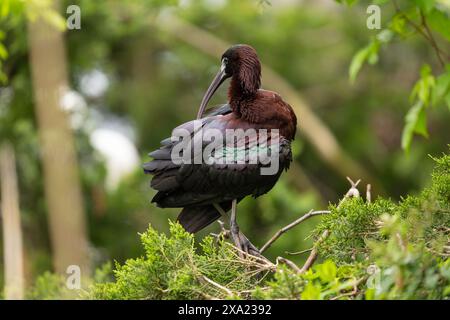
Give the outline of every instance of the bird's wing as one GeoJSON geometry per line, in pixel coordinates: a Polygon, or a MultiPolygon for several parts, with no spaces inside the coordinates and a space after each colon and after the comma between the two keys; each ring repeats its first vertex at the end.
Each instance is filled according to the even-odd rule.
{"type": "Polygon", "coordinates": [[[190,160],[198,157],[199,163],[181,163],[173,161],[173,153],[181,141],[174,142],[170,139],[163,139],[161,148],[151,153],[152,160],[144,165],[144,172],[155,175],[151,182],[151,187],[159,191],[152,201],[163,207],[181,207],[227,201],[251,195],[258,196],[270,190],[276,182],[283,169],[287,168],[291,160],[290,143],[287,139],[280,139],[277,143],[270,140],[265,144],[258,144],[258,133],[255,131],[236,136],[233,140],[220,141],[217,148],[212,148],[212,144],[208,141],[204,142],[206,132],[222,132],[222,138],[226,138],[227,129],[236,129],[236,119],[230,116],[224,116],[220,114],[201,119],[200,124],[193,121],[183,124],[174,130],[185,130],[194,143],[186,149],[190,154],[190,160]],[[267,149],[276,151],[279,155],[279,168],[270,175],[261,174],[261,169],[270,166],[262,160],[268,153],[267,149]],[[213,149],[208,152],[209,157],[202,157],[208,146],[213,149]],[[191,146],[200,144],[200,148],[191,146]]]}
{"type": "Polygon", "coordinates": [[[229,104],[223,104],[221,105],[220,105],[207,109],[204,115],[206,117],[208,117],[218,115],[223,115],[231,113],[231,108],[229,104]]]}

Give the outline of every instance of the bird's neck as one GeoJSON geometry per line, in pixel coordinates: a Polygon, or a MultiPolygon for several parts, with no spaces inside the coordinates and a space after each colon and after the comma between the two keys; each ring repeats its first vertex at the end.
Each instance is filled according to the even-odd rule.
{"type": "Polygon", "coordinates": [[[238,77],[232,77],[230,85],[228,91],[229,103],[231,108],[233,112],[240,116],[242,108],[244,108],[254,100],[258,91],[260,87],[260,83],[258,78],[258,81],[253,81],[249,79],[241,79],[238,77]]]}

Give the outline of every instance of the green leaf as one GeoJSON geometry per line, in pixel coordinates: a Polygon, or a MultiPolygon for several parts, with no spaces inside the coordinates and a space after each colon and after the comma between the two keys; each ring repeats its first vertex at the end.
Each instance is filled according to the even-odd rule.
{"type": "Polygon", "coordinates": [[[450,69],[443,74],[436,78],[435,85],[432,91],[432,105],[435,106],[441,102],[446,96],[450,91],[450,69]]]}
{"type": "Polygon", "coordinates": [[[431,93],[435,85],[435,79],[431,72],[431,68],[428,64],[424,64],[421,69],[421,77],[415,84],[411,93],[410,98],[411,104],[417,98],[422,102],[425,107],[429,106],[431,93]]]}
{"type": "Polygon", "coordinates": [[[375,298],[375,289],[371,288],[370,288],[366,290],[365,295],[365,299],[368,300],[374,300],[375,298]]]}
{"type": "Polygon", "coordinates": [[[420,134],[428,138],[428,133],[426,125],[426,114],[424,104],[419,100],[413,107],[411,107],[407,114],[405,118],[405,126],[403,130],[401,143],[404,150],[409,151],[412,140],[413,134],[416,133],[420,134]]]}
{"type": "Polygon", "coordinates": [[[450,41],[450,18],[448,15],[441,11],[434,9],[427,17],[427,21],[431,28],[433,30],[442,35],[446,40],[450,41]]]}
{"type": "Polygon", "coordinates": [[[336,279],[337,270],[336,266],[333,261],[329,260],[328,260],[323,263],[322,264],[317,266],[317,271],[321,280],[324,282],[331,282],[336,279]]]}
{"type": "Polygon", "coordinates": [[[370,64],[375,64],[378,60],[378,54],[380,43],[377,39],[375,39],[365,47],[359,50],[354,56],[350,65],[349,69],[349,73],[350,83],[354,83],[355,80],[364,63],[366,61],[370,64]]]}
{"type": "Polygon", "coordinates": [[[317,300],[320,298],[321,288],[316,286],[315,286],[313,282],[309,282],[305,287],[305,288],[301,294],[301,299],[304,300],[317,300]]]}
{"type": "Polygon", "coordinates": [[[403,14],[396,14],[392,19],[389,25],[389,28],[394,32],[402,36],[406,36],[408,35],[408,31],[406,27],[406,20],[403,14]]]}
{"type": "Polygon", "coordinates": [[[350,83],[354,83],[355,79],[363,64],[367,58],[369,54],[369,51],[367,47],[365,47],[357,52],[354,56],[351,62],[349,69],[349,73],[350,83]]]}
{"type": "Polygon", "coordinates": [[[420,108],[420,110],[417,116],[416,123],[414,127],[414,132],[419,134],[427,138],[428,138],[427,121],[427,117],[426,113],[425,108],[420,108]]]}
{"type": "Polygon", "coordinates": [[[434,8],[435,2],[434,0],[413,0],[414,3],[426,14],[430,13],[433,8],[434,8]]]}

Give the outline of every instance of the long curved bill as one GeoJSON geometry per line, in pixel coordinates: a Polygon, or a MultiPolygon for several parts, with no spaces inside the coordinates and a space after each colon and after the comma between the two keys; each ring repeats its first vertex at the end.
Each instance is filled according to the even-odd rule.
{"type": "Polygon", "coordinates": [[[197,115],[197,119],[199,119],[202,117],[208,103],[211,98],[219,87],[228,76],[226,75],[224,66],[222,65],[221,69],[220,70],[215,77],[207,90],[203,98],[197,115]]]}

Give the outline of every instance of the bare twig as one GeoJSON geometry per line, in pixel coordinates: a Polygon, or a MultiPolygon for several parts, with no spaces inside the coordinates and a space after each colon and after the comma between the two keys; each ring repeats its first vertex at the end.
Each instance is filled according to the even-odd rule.
{"type": "Polygon", "coordinates": [[[315,247],[311,252],[311,254],[309,255],[307,260],[303,266],[300,271],[300,273],[304,273],[310,268],[311,268],[317,258],[318,254],[317,250],[315,247]]]}
{"type": "Polygon", "coordinates": [[[367,184],[366,189],[366,201],[367,203],[371,203],[371,184],[367,184]]]}
{"type": "Polygon", "coordinates": [[[276,262],[278,263],[276,264],[281,263],[285,264],[295,271],[297,273],[302,273],[300,268],[293,262],[292,261],[282,257],[277,257],[276,262]]]}
{"type": "Polygon", "coordinates": [[[219,220],[216,221],[219,223],[222,233],[223,232],[227,232],[229,231],[225,229],[225,223],[219,219],[219,220]]]}
{"type": "Polygon", "coordinates": [[[358,184],[360,183],[361,179],[358,179],[355,183],[351,178],[347,177],[346,177],[349,182],[350,182],[351,186],[350,188],[344,196],[339,203],[337,207],[340,207],[343,202],[347,199],[352,197],[356,197],[356,198],[360,196],[359,190],[357,188],[358,184]]]}
{"type": "Polygon", "coordinates": [[[217,241],[219,241],[223,239],[229,239],[230,231],[225,228],[225,223],[221,220],[220,219],[216,221],[218,222],[220,226],[221,232],[217,234],[215,233],[210,233],[211,236],[215,237],[217,241]]]}
{"type": "Polygon", "coordinates": [[[358,280],[355,281],[353,285],[353,290],[350,292],[344,293],[330,299],[331,300],[337,300],[344,297],[354,296],[358,294],[359,290],[358,291],[358,287],[366,278],[367,277],[363,277],[358,280]]]}
{"type": "Polygon", "coordinates": [[[440,50],[435,39],[434,38],[430,29],[428,26],[427,22],[422,10],[420,10],[421,20],[422,25],[425,29],[429,37],[429,41],[431,45],[434,49],[437,57],[442,67],[446,66],[445,65],[445,63],[440,53],[440,50]]]}
{"type": "Polygon", "coordinates": [[[449,250],[444,248],[444,252],[440,252],[428,247],[426,247],[426,251],[427,250],[432,253],[433,253],[442,257],[450,257],[450,252],[448,252],[449,250]]]}
{"type": "Polygon", "coordinates": [[[223,286],[216,282],[210,279],[204,275],[201,275],[200,278],[202,280],[225,292],[228,296],[232,296],[234,295],[232,291],[224,286],[223,286]]]}
{"type": "MultiPolygon", "coordinates": [[[[435,51],[438,58],[442,66],[446,65],[444,64],[441,55],[442,54],[447,57],[449,57],[449,55],[439,47],[429,31],[425,31],[418,25],[407,16],[400,8],[396,1],[397,0],[393,0],[393,2],[396,12],[400,15],[404,17],[405,21],[411,25],[418,33],[424,37],[426,41],[430,42],[430,43],[435,51]]],[[[423,14],[421,11],[422,22],[422,26],[426,29],[428,29],[428,25],[424,24],[424,21],[426,21],[423,16],[423,14]]]]}
{"type": "Polygon", "coordinates": [[[285,253],[289,255],[298,255],[308,252],[310,252],[314,249],[312,248],[308,248],[310,249],[301,250],[303,251],[294,252],[290,252],[286,251],[285,253]]]}
{"type": "Polygon", "coordinates": [[[318,252],[317,248],[320,243],[325,240],[328,235],[329,235],[329,231],[327,230],[325,230],[322,234],[321,236],[315,244],[307,260],[303,266],[300,271],[300,273],[303,273],[307,271],[314,263],[317,258],[318,254],[318,252]]]}
{"type": "Polygon", "coordinates": [[[358,179],[355,183],[351,178],[347,177],[345,178],[350,182],[351,186],[351,187],[345,195],[344,198],[355,197],[359,197],[360,195],[359,191],[357,188],[358,184],[360,183],[361,179],[358,179]]]}
{"type": "Polygon", "coordinates": [[[276,232],[269,241],[268,241],[261,247],[260,252],[261,253],[263,252],[273,244],[281,235],[307,219],[318,215],[328,214],[331,212],[327,210],[314,211],[312,210],[307,213],[291,223],[276,232]]]}
{"type": "Polygon", "coordinates": [[[275,264],[274,264],[268,259],[261,255],[259,256],[248,254],[235,246],[231,243],[227,242],[225,242],[225,244],[231,246],[234,250],[233,254],[234,254],[238,261],[239,261],[250,266],[254,266],[263,269],[273,269],[275,268],[275,264]],[[244,258],[240,257],[240,254],[244,254],[244,258]]]}

